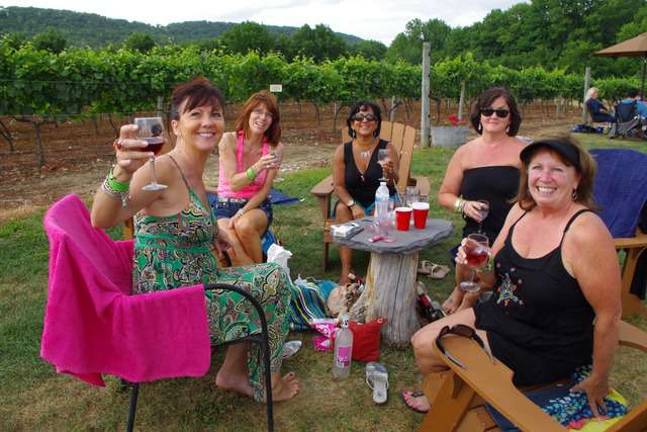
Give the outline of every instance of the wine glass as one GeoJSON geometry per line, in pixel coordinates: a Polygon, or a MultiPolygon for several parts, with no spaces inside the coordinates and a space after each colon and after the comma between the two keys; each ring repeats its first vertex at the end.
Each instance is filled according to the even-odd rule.
{"type": "Polygon", "coordinates": [[[155,168],[155,157],[161,150],[164,144],[164,129],[163,122],[161,117],[141,117],[134,119],[134,124],[138,126],[138,138],[148,143],[147,147],[143,148],[142,151],[149,152],[153,152],[153,154],[149,160],[151,167],[151,182],[141,188],[146,191],[158,191],[166,189],[168,186],[157,183],[155,168]]]}
{"type": "Polygon", "coordinates": [[[479,283],[474,281],[475,273],[476,269],[484,266],[487,261],[489,253],[489,242],[488,237],[483,234],[473,233],[468,235],[468,236],[463,247],[466,257],[467,264],[471,269],[470,279],[460,283],[459,286],[463,291],[471,293],[478,292],[480,288],[479,283]]]}
{"type": "Polygon", "coordinates": [[[407,186],[405,190],[405,201],[407,201],[403,204],[409,207],[412,207],[415,202],[419,202],[420,200],[420,196],[418,188],[415,186],[407,186]]]}
{"type": "Polygon", "coordinates": [[[488,217],[490,206],[489,207],[489,202],[486,200],[477,200],[477,203],[479,203],[479,210],[480,217],[479,224],[478,233],[482,233],[482,225],[484,220],[488,217]]]}
{"type": "Polygon", "coordinates": [[[378,180],[383,181],[387,181],[386,177],[384,175],[384,167],[390,160],[390,153],[389,149],[384,148],[386,149],[379,149],[378,152],[378,163],[382,168],[382,177],[378,180]]]}

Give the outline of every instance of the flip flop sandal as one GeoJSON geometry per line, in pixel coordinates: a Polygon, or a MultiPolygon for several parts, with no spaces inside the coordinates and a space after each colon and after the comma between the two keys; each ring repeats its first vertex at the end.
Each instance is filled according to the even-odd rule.
{"type": "Polygon", "coordinates": [[[449,266],[432,263],[431,269],[431,273],[428,276],[433,279],[442,279],[450,272],[450,268],[448,267],[449,266]]]}
{"type": "Polygon", "coordinates": [[[366,381],[368,385],[373,391],[372,399],[377,404],[384,404],[387,400],[388,395],[387,391],[389,386],[388,377],[388,372],[386,368],[383,364],[376,362],[369,362],[366,366],[366,381]]]}
{"type": "Polygon", "coordinates": [[[450,270],[448,266],[444,265],[437,264],[427,260],[421,260],[417,272],[418,274],[422,274],[434,279],[442,279],[448,274],[450,270]]]}
{"type": "Polygon", "coordinates": [[[419,263],[417,271],[418,274],[427,275],[431,274],[431,262],[427,260],[421,260],[419,263]]]}
{"type": "Polygon", "coordinates": [[[400,395],[402,400],[406,407],[417,413],[425,414],[429,411],[427,410],[423,410],[415,407],[409,404],[406,399],[404,395],[408,393],[411,397],[416,398],[423,396],[425,396],[423,392],[421,391],[404,391],[400,393],[400,395]]]}

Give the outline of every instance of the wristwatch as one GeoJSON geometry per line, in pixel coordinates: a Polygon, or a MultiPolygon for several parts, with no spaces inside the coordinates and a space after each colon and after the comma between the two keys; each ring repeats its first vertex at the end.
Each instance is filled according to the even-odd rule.
{"type": "Polygon", "coordinates": [[[346,204],[347,206],[347,207],[351,208],[355,205],[355,201],[352,199],[346,204]]]}

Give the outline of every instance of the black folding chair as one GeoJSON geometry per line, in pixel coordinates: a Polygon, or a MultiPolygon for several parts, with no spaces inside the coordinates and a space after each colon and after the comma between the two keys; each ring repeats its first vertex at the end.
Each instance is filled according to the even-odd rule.
{"type": "MultiPolygon", "coordinates": [[[[217,283],[206,285],[204,290],[227,290],[236,292],[252,303],[257,312],[260,319],[262,332],[260,334],[247,336],[233,341],[228,342],[219,346],[226,346],[232,344],[246,342],[258,343],[261,348],[263,355],[263,360],[265,371],[266,404],[267,426],[269,432],[273,432],[273,411],[272,392],[270,362],[269,336],[266,320],[262,306],[251,294],[239,287],[228,284],[217,283]]],[[[139,383],[128,383],[131,387],[129,410],[127,424],[127,431],[132,432],[134,427],[139,391],[139,383]]]]}

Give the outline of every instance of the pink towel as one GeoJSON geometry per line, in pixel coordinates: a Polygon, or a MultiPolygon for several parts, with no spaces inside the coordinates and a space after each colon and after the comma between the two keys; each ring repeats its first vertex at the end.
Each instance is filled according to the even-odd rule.
{"type": "Polygon", "coordinates": [[[199,285],[146,294],[131,296],[133,251],[132,241],[113,241],[102,231],[91,226],[88,210],[77,195],[68,195],[53,205],[45,215],[44,223],[50,244],[48,294],[41,345],[41,357],[56,366],[56,371],[71,374],[89,383],[104,386],[101,374],[115,375],[132,382],[143,382],[172,377],[206,375],[210,364],[210,343],[203,286],[199,285]]]}

